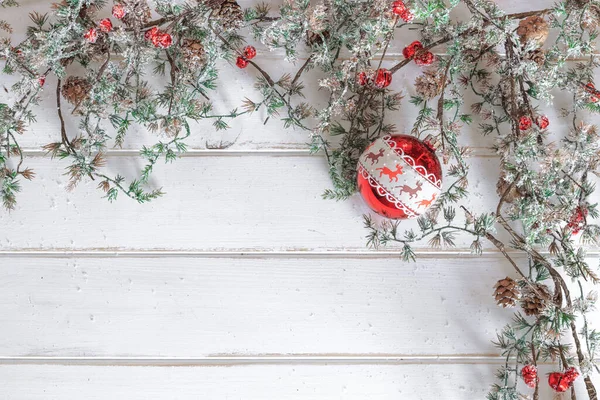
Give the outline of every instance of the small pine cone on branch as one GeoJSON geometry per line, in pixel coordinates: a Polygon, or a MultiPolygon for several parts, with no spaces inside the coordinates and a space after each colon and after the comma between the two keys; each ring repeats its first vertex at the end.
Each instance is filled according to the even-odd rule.
{"type": "Polygon", "coordinates": [[[239,4],[234,0],[226,0],[221,3],[219,8],[215,11],[214,16],[219,19],[221,27],[225,30],[234,30],[238,28],[242,25],[243,21],[243,12],[239,4]]]}
{"type": "Polygon", "coordinates": [[[543,311],[546,306],[547,302],[551,297],[549,289],[545,284],[533,284],[535,291],[531,286],[527,285],[522,290],[521,306],[525,314],[529,316],[537,316],[543,311]]]}
{"type": "Polygon", "coordinates": [[[546,57],[545,51],[539,48],[534,50],[533,50],[526,53],[524,58],[527,60],[535,62],[540,67],[544,65],[545,61],[545,55],[546,57]]]}
{"type": "Polygon", "coordinates": [[[510,307],[514,307],[520,295],[520,290],[517,282],[507,276],[506,278],[500,280],[495,284],[494,289],[494,296],[496,301],[498,305],[505,308],[510,307]]]}
{"type": "Polygon", "coordinates": [[[519,198],[523,197],[523,193],[519,190],[515,183],[509,191],[511,183],[507,182],[504,175],[500,176],[496,186],[497,190],[497,194],[501,197],[504,196],[504,202],[509,203],[509,204],[514,202],[519,198]]]}
{"type": "Polygon", "coordinates": [[[190,69],[194,69],[199,67],[203,65],[206,61],[206,54],[205,49],[201,41],[192,39],[185,39],[182,44],[181,50],[184,60],[186,64],[190,69]]]}
{"type": "Polygon", "coordinates": [[[90,90],[92,86],[88,80],[84,78],[79,77],[69,76],[65,82],[62,87],[62,92],[63,96],[69,103],[73,105],[77,105],[83,101],[87,97],[90,90]]]}
{"type": "Polygon", "coordinates": [[[148,23],[152,16],[151,9],[146,0],[120,0],[115,2],[115,5],[121,5],[125,13],[122,19],[125,24],[130,28],[136,31],[142,30],[144,24],[148,23]]]}
{"type": "Polygon", "coordinates": [[[319,33],[312,31],[308,30],[310,31],[307,31],[306,44],[309,46],[319,46],[323,44],[325,40],[329,39],[330,35],[328,30],[319,33]]]}
{"type": "Polygon", "coordinates": [[[431,99],[437,96],[441,93],[444,83],[444,79],[437,71],[433,70],[426,70],[422,75],[418,76],[415,80],[415,88],[417,93],[421,96],[426,99],[431,99]]]}
{"type": "Polygon", "coordinates": [[[519,36],[523,45],[531,42],[535,43],[537,47],[541,47],[545,42],[549,33],[549,26],[543,17],[535,15],[521,20],[517,29],[517,33],[519,36]]]}

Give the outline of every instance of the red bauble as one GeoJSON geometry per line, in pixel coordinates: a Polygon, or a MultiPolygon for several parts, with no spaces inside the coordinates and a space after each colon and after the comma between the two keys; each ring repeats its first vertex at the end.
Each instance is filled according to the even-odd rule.
{"type": "Polygon", "coordinates": [[[154,27],[144,33],[144,36],[146,40],[153,40],[159,33],[159,29],[156,27],[154,27]]]}
{"type": "Polygon", "coordinates": [[[533,388],[537,385],[538,378],[537,377],[537,368],[533,365],[526,365],[522,368],[521,373],[521,375],[526,385],[533,388]]]}
{"type": "Polygon", "coordinates": [[[363,153],[359,159],[358,165],[357,184],[358,190],[369,207],[377,213],[388,218],[397,219],[414,218],[425,212],[435,201],[441,192],[442,182],[442,168],[433,148],[429,144],[409,135],[388,135],[374,141],[363,153]]]}
{"type": "Polygon", "coordinates": [[[364,86],[368,84],[370,80],[370,79],[366,72],[363,71],[358,74],[357,81],[360,86],[364,86]]]}
{"type": "Polygon", "coordinates": [[[111,21],[109,18],[105,18],[99,22],[99,26],[101,31],[106,33],[110,32],[113,28],[113,26],[111,21]]]}
{"type": "Polygon", "coordinates": [[[38,82],[41,88],[42,87],[43,87],[45,83],[46,79],[46,77],[45,76],[41,76],[38,78],[38,82]]]}
{"type": "Polygon", "coordinates": [[[422,50],[423,46],[421,42],[419,41],[415,41],[403,49],[403,56],[406,58],[412,58],[415,56],[416,52],[422,50]]]}
{"type": "Polygon", "coordinates": [[[257,55],[255,47],[251,46],[247,46],[244,50],[244,57],[247,59],[252,59],[257,55]]]}
{"type": "Polygon", "coordinates": [[[241,69],[242,69],[246,68],[248,64],[248,60],[244,57],[240,56],[238,56],[236,62],[236,66],[241,69]]]}
{"type": "Polygon", "coordinates": [[[170,34],[166,33],[161,33],[156,36],[156,40],[153,40],[153,44],[154,43],[156,47],[167,48],[169,48],[172,44],[172,37],[170,34]]]}
{"type": "Polygon", "coordinates": [[[571,385],[579,376],[579,372],[573,367],[572,367],[568,369],[567,369],[564,374],[565,379],[569,381],[571,385]]]}
{"type": "Polygon", "coordinates": [[[415,63],[418,65],[423,66],[427,66],[431,65],[434,61],[435,57],[433,53],[429,51],[425,52],[423,52],[419,54],[415,57],[415,63]]]}
{"type": "Polygon", "coordinates": [[[122,19],[125,16],[126,12],[125,7],[124,9],[123,5],[117,4],[113,6],[112,13],[113,16],[118,19],[122,19]]]}
{"type": "Polygon", "coordinates": [[[410,22],[414,19],[414,15],[410,10],[406,9],[405,11],[400,14],[400,18],[406,22],[410,22]]]}
{"type": "Polygon", "coordinates": [[[378,88],[384,88],[390,85],[392,80],[392,73],[388,70],[384,68],[380,68],[382,69],[378,69],[376,73],[375,84],[378,88]]]}
{"type": "Polygon", "coordinates": [[[393,14],[400,16],[407,10],[405,5],[402,1],[398,0],[399,1],[394,1],[392,5],[392,10],[393,14]]]}

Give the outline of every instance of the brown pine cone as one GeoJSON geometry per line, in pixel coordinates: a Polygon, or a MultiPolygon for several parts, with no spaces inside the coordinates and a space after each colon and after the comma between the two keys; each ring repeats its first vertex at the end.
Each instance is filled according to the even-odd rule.
{"type": "Polygon", "coordinates": [[[523,295],[520,304],[525,314],[529,316],[536,316],[540,314],[544,309],[548,301],[551,297],[549,289],[546,285],[542,284],[534,284],[535,290],[527,284],[522,291],[523,295]]]}
{"type": "Polygon", "coordinates": [[[549,33],[549,25],[542,16],[531,16],[522,20],[521,20],[517,29],[517,33],[519,36],[523,45],[533,42],[540,48],[545,42],[549,33]]]}
{"type": "Polygon", "coordinates": [[[181,48],[183,57],[186,64],[191,68],[196,68],[202,65],[206,62],[206,53],[203,45],[201,41],[192,39],[185,39],[182,44],[181,48]]]}
{"type": "Polygon", "coordinates": [[[330,36],[329,31],[324,31],[319,34],[311,30],[307,31],[306,43],[309,47],[314,45],[318,46],[323,44],[324,40],[328,40],[330,36]]]}
{"type": "Polygon", "coordinates": [[[152,16],[150,8],[146,0],[121,0],[115,3],[124,6],[126,12],[123,18],[123,22],[129,27],[137,31],[141,29],[143,25],[149,22],[152,16]]]}
{"type": "Polygon", "coordinates": [[[417,94],[418,94],[426,99],[431,99],[439,95],[443,87],[443,78],[434,70],[426,70],[422,75],[418,76],[415,80],[415,87],[417,94]]]}
{"type": "Polygon", "coordinates": [[[505,195],[504,200],[507,203],[512,203],[516,200],[522,197],[523,193],[520,191],[516,185],[513,185],[509,192],[505,194],[509,187],[510,183],[506,181],[504,174],[500,176],[496,186],[497,188],[497,193],[499,197],[505,195]]]}
{"type": "Polygon", "coordinates": [[[77,105],[83,101],[87,97],[90,90],[92,86],[88,80],[84,78],[79,77],[69,76],[65,82],[62,87],[62,93],[64,98],[70,103],[74,105],[77,105]]]}
{"type": "Polygon", "coordinates": [[[506,278],[500,280],[495,284],[494,289],[494,296],[496,301],[498,305],[505,308],[510,307],[514,307],[520,295],[520,291],[517,282],[507,276],[506,278]]]}
{"type": "Polygon", "coordinates": [[[543,66],[545,62],[545,51],[539,48],[532,51],[527,52],[526,56],[525,54],[525,59],[531,61],[535,62],[538,66],[543,66]]]}
{"type": "Polygon", "coordinates": [[[582,26],[587,29],[593,30],[597,30],[600,24],[600,7],[595,4],[590,4],[586,10],[583,16],[582,21],[582,26]]]}
{"type": "Polygon", "coordinates": [[[239,4],[234,0],[226,0],[220,5],[220,9],[216,10],[215,15],[220,21],[221,27],[225,30],[233,30],[238,28],[242,25],[243,21],[243,13],[241,8],[239,4]]]}

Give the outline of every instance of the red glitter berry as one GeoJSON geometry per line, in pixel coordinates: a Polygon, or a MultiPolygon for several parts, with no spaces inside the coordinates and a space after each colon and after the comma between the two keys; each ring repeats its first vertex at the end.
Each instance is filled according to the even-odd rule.
{"type": "Polygon", "coordinates": [[[244,50],[244,57],[247,59],[252,59],[257,55],[255,47],[251,46],[247,46],[244,50]]]}
{"type": "Polygon", "coordinates": [[[390,71],[384,68],[380,68],[382,69],[378,69],[376,73],[375,84],[378,88],[384,88],[390,85],[392,81],[392,75],[390,71]]]}
{"type": "Polygon", "coordinates": [[[534,388],[537,384],[538,379],[537,374],[537,368],[533,365],[527,365],[523,367],[521,371],[521,375],[526,385],[532,388],[534,388]]]}
{"type": "Polygon", "coordinates": [[[145,32],[144,36],[146,40],[151,40],[159,34],[159,30],[157,27],[153,27],[153,28],[145,32]]]}
{"type": "Polygon", "coordinates": [[[547,116],[543,115],[544,116],[538,116],[536,119],[536,124],[541,130],[546,129],[549,125],[549,120],[547,116]]]}
{"type": "Polygon", "coordinates": [[[240,56],[238,56],[236,62],[236,66],[241,69],[242,69],[246,68],[248,64],[248,60],[244,57],[240,56]]]}
{"type": "Polygon", "coordinates": [[[126,12],[125,7],[124,9],[123,5],[117,4],[115,4],[112,9],[112,14],[115,18],[120,19],[121,19],[125,16],[126,12]]]}
{"type": "Polygon", "coordinates": [[[111,21],[109,18],[105,18],[99,22],[99,26],[101,31],[106,33],[110,32],[113,28],[113,26],[111,21]]]}
{"type": "Polygon", "coordinates": [[[38,82],[41,88],[42,87],[43,87],[45,83],[46,79],[46,77],[45,76],[41,76],[38,78],[38,82]]]}
{"type": "Polygon", "coordinates": [[[519,128],[521,131],[525,131],[531,128],[532,124],[531,118],[530,118],[527,116],[522,116],[519,121],[519,128]]]}
{"type": "Polygon", "coordinates": [[[392,5],[392,10],[393,14],[400,16],[407,10],[405,4],[401,1],[397,0],[399,1],[394,1],[392,5]]]}
{"type": "Polygon", "coordinates": [[[567,369],[564,374],[564,379],[568,380],[571,385],[579,376],[579,372],[573,367],[570,367],[572,368],[567,369]]]}
{"type": "Polygon", "coordinates": [[[591,95],[589,99],[590,102],[596,103],[599,101],[600,101],[599,97],[596,94],[598,93],[596,89],[594,84],[590,82],[591,83],[586,84],[585,87],[585,91],[591,95]]]}
{"type": "Polygon", "coordinates": [[[98,33],[96,29],[95,28],[91,28],[83,35],[86,40],[90,43],[94,43],[96,42],[98,37],[98,33]]]}
{"type": "Polygon", "coordinates": [[[431,52],[427,51],[416,56],[415,59],[415,63],[418,65],[422,66],[426,66],[430,65],[434,62],[435,58],[434,54],[431,52]]]}
{"type": "Polygon", "coordinates": [[[154,40],[153,39],[153,43],[158,47],[165,48],[169,48],[172,44],[172,37],[170,34],[166,33],[162,33],[158,35],[157,34],[157,39],[156,44],[154,40]]]}
{"type": "Polygon", "coordinates": [[[410,22],[414,19],[414,15],[410,10],[406,9],[400,14],[399,15],[402,20],[406,22],[410,22]]]}
{"type": "Polygon", "coordinates": [[[557,392],[565,392],[570,386],[572,382],[565,378],[565,374],[558,372],[554,372],[548,375],[548,383],[551,388],[557,392]]]}
{"type": "Polygon", "coordinates": [[[567,223],[567,228],[569,228],[573,234],[578,234],[585,225],[586,221],[586,218],[588,214],[588,210],[582,207],[577,207],[574,213],[571,217],[568,224],[567,223]]]}
{"type": "Polygon", "coordinates": [[[358,74],[357,81],[360,86],[364,86],[368,84],[369,84],[370,79],[367,74],[367,73],[363,71],[358,74]]]}
{"type": "Polygon", "coordinates": [[[415,41],[403,49],[403,54],[405,58],[412,58],[415,56],[416,52],[424,48],[420,41],[415,41]]]}

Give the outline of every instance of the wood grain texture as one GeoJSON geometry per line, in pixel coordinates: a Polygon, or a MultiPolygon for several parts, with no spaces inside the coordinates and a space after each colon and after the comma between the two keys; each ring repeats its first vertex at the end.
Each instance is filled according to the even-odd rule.
{"type": "Polygon", "coordinates": [[[497,329],[510,320],[513,312],[496,307],[490,294],[495,280],[511,272],[509,266],[497,259],[479,258],[446,260],[437,259],[406,263],[391,259],[289,259],[101,258],[84,259],[72,258],[45,259],[20,257],[3,259],[0,268],[0,324],[3,328],[0,357],[153,357],[166,358],[207,357],[223,355],[383,355],[497,355],[491,343],[497,329]],[[473,277],[477,277],[478,283],[472,284],[473,277]]]}

